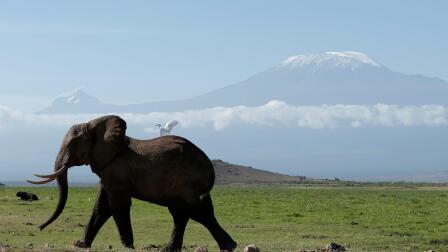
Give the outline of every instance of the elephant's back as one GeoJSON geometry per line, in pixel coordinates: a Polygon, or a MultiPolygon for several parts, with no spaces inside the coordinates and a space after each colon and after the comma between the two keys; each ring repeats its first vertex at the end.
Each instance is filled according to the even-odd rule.
{"type": "MultiPolygon", "coordinates": [[[[198,200],[200,196],[209,193],[214,184],[215,178],[215,174],[213,166],[210,160],[202,150],[188,140],[178,136],[165,136],[154,139],[130,141],[130,148],[148,162],[146,167],[141,167],[138,169],[144,169],[145,177],[140,180],[146,180],[145,184],[152,184],[149,194],[155,197],[160,196],[162,201],[180,197],[189,202],[198,200]]],[[[139,180],[138,176],[135,180],[139,180]]]]}
{"type": "Polygon", "coordinates": [[[130,139],[129,147],[134,151],[139,154],[144,156],[147,158],[155,161],[160,160],[166,160],[164,159],[173,160],[178,158],[187,159],[194,161],[204,163],[204,165],[211,166],[211,162],[206,154],[198,147],[188,140],[184,138],[179,136],[170,135],[168,136],[164,136],[148,140],[142,140],[130,139]]]}

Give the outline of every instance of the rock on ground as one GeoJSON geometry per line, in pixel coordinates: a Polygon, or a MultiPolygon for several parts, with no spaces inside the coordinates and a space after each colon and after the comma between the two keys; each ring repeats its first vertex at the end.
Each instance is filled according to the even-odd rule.
{"type": "Polygon", "coordinates": [[[12,248],[14,248],[8,244],[4,243],[1,243],[0,241],[0,252],[9,251],[7,250],[12,248]]]}
{"type": "Polygon", "coordinates": [[[296,252],[342,252],[346,251],[346,248],[343,246],[336,243],[330,243],[323,248],[315,250],[299,250],[296,252]]]}
{"type": "Polygon", "coordinates": [[[244,249],[244,252],[260,252],[260,250],[256,245],[250,244],[251,245],[247,245],[244,249]]]}
{"type": "Polygon", "coordinates": [[[345,247],[336,243],[331,243],[327,245],[326,245],[324,249],[324,252],[335,252],[346,251],[345,247]]]}

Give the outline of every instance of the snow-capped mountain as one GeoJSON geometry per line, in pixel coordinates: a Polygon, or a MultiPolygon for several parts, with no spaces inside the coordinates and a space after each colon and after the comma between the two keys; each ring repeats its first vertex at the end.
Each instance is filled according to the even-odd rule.
{"type": "Polygon", "coordinates": [[[242,104],[253,105],[258,105],[273,99],[282,100],[292,104],[305,105],[336,104],[374,104],[381,103],[407,105],[436,104],[448,104],[448,83],[440,79],[416,75],[408,75],[392,71],[365,54],[352,52],[328,52],[323,54],[301,55],[289,57],[270,69],[255,75],[239,83],[209,93],[194,99],[200,103],[218,103],[222,105],[242,104]]]}
{"type": "Polygon", "coordinates": [[[256,74],[241,82],[195,97],[180,101],[156,102],[120,106],[105,104],[90,96],[80,91],[72,95],[59,98],[48,108],[40,112],[46,113],[81,112],[133,112],[176,111],[221,106],[228,106],[243,105],[254,106],[264,104],[272,100],[281,100],[290,104],[301,105],[344,104],[375,104],[380,103],[404,105],[414,105],[433,104],[448,105],[448,84],[445,80],[417,75],[407,75],[393,71],[366,54],[359,52],[324,52],[326,53],[290,56],[266,71],[256,74]]]}
{"type": "Polygon", "coordinates": [[[382,65],[374,60],[366,54],[359,52],[355,52],[345,51],[343,52],[327,52],[319,54],[299,55],[291,56],[281,62],[277,68],[287,68],[291,70],[298,69],[303,69],[309,67],[312,71],[316,72],[320,70],[337,68],[342,69],[349,69],[353,71],[360,68],[365,67],[382,67],[382,65]]]}
{"type": "Polygon", "coordinates": [[[79,113],[106,112],[112,112],[116,106],[111,104],[106,104],[102,102],[98,99],[86,93],[82,89],[77,89],[71,93],[57,97],[50,106],[38,112],[43,113],[79,113]]]}

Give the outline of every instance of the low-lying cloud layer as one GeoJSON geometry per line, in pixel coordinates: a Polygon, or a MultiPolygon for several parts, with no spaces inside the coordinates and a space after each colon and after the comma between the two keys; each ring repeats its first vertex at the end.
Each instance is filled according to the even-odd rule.
{"type": "MultiPolygon", "coordinates": [[[[178,112],[154,112],[145,114],[125,113],[116,113],[130,124],[149,125],[166,122],[172,120],[178,120],[182,128],[211,126],[217,130],[221,130],[229,126],[237,124],[293,126],[307,128],[318,129],[338,127],[403,127],[426,126],[448,126],[448,107],[436,105],[412,106],[404,106],[380,104],[374,105],[336,105],[302,106],[290,105],[282,101],[273,100],[261,106],[253,107],[242,106],[228,107],[219,107],[197,110],[193,110],[178,112]]],[[[86,122],[103,114],[31,114],[0,106],[0,128],[20,126],[69,126],[76,123],[86,122]]]]}

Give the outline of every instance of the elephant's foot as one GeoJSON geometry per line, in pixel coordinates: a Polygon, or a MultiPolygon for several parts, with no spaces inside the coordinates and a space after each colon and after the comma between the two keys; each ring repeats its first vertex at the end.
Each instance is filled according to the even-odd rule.
{"type": "Polygon", "coordinates": [[[169,243],[167,245],[160,249],[160,252],[180,252],[182,251],[181,247],[174,246],[173,244],[169,243]]]}
{"type": "Polygon", "coordinates": [[[133,242],[127,241],[122,241],[123,248],[124,247],[127,249],[135,249],[135,246],[134,248],[133,242]]]}
{"type": "Polygon", "coordinates": [[[72,245],[78,248],[90,248],[90,246],[86,244],[83,240],[76,240],[72,242],[72,245]]]}
{"type": "Polygon", "coordinates": [[[124,245],[125,248],[130,249],[135,249],[134,245],[130,244],[132,245],[124,245]]]}
{"type": "Polygon", "coordinates": [[[228,243],[221,247],[220,248],[221,251],[230,252],[234,251],[236,249],[237,245],[237,243],[236,242],[232,240],[233,241],[228,242],[228,243]]]}

